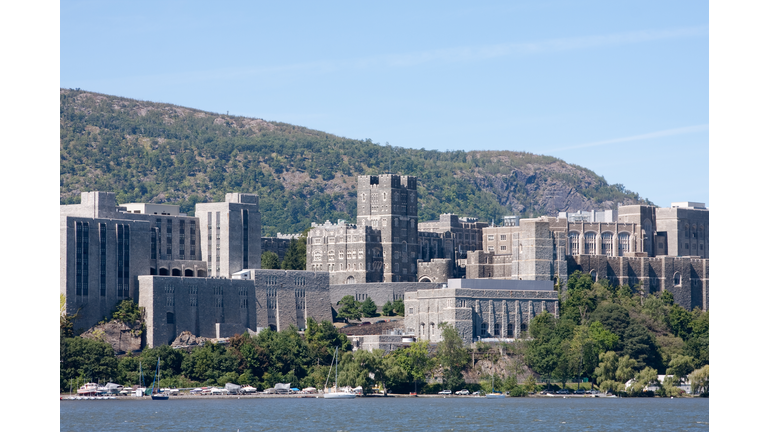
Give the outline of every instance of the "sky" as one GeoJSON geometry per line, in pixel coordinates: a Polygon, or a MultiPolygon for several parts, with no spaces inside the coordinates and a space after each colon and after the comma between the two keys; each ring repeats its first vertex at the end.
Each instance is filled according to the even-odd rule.
{"type": "Polygon", "coordinates": [[[144,2],[60,1],[60,86],[304,126],[345,137],[410,148],[445,150],[508,150],[550,155],[592,170],[612,184],[618,183],[665,208],[675,201],[709,202],[709,3],[700,1],[538,1],[438,2],[204,2],[184,1],[144,2]]]}

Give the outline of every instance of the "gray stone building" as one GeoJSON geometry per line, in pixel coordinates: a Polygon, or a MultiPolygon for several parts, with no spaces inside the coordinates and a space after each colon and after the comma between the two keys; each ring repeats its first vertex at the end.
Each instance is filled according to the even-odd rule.
{"type": "Polygon", "coordinates": [[[708,210],[700,203],[673,203],[671,208],[636,205],[619,207],[614,222],[591,222],[584,219],[573,222],[566,218],[543,217],[535,219],[522,219],[517,226],[490,227],[483,229],[483,250],[468,253],[467,266],[467,278],[479,278],[534,280],[559,280],[565,284],[568,276],[577,270],[591,274],[595,279],[604,278],[615,284],[642,285],[646,293],[668,290],[673,293],[676,302],[687,309],[698,307],[708,309],[709,286],[708,259],[708,210]]]}
{"type": "Polygon", "coordinates": [[[247,269],[236,274],[234,278],[186,278],[154,276],[139,276],[139,306],[144,308],[148,347],[169,344],[183,331],[189,331],[197,336],[212,338],[230,337],[237,334],[269,328],[278,331],[294,326],[300,329],[306,328],[306,320],[309,316],[318,321],[332,320],[328,286],[328,272],[320,272],[247,269]]]}
{"type": "Polygon", "coordinates": [[[257,196],[249,194],[227,194],[224,203],[197,204],[195,217],[180,213],[178,206],[134,203],[117,206],[114,193],[84,192],[80,204],[60,206],[60,292],[66,296],[66,313],[79,315],[74,328],[78,332],[89,328],[108,315],[121,300],[132,299],[144,308],[149,332],[149,346],[170,342],[182,331],[187,330],[198,336],[231,335],[249,329],[267,328],[282,329],[292,324],[303,329],[308,315],[320,320],[331,320],[328,274],[303,271],[259,270],[261,250],[261,220],[257,196]]]}
{"type": "Polygon", "coordinates": [[[344,220],[332,225],[329,221],[321,225],[313,223],[308,235],[307,254],[307,267],[317,271],[327,271],[331,273],[331,284],[370,282],[417,282],[417,254],[419,250],[416,177],[387,174],[377,176],[358,176],[357,193],[357,224],[348,224],[344,220]]]}
{"type": "Polygon", "coordinates": [[[558,294],[554,289],[554,283],[549,281],[491,280],[475,279],[449,279],[445,288],[410,291],[405,294],[405,315],[404,326],[406,335],[413,335],[420,340],[438,342],[442,340],[442,333],[439,327],[440,322],[455,326],[466,345],[481,339],[514,339],[524,336],[532,319],[545,311],[558,316],[558,294]]]}
{"type": "Polygon", "coordinates": [[[208,264],[207,272],[208,276],[216,276],[231,277],[234,273],[243,269],[258,269],[261,265],[261,217],[259,206],[258,196],[254,194],[227,193],[224,203],[202,203],[196,204],[196,216],[200,222],[200,226],[205,232],[201,239],[201,248],[208,264]]]}

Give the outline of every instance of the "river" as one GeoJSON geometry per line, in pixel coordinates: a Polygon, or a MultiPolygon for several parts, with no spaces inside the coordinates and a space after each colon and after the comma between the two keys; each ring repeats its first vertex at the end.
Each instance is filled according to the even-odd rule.
{"type": "Polygon", "coordinates": [[[506,431],[515,430],[538,431],[604,431],[609,430],[632,431],[666,430],[675,431],[703,431],[709,429],[709,400],[705,398],[518,398],[493,399],[458,397],[438,398],[432,397],[392,398],[359,398],[351,400],[300,399],[182,399],[163,401],[139,400],[71,401],[65,400],[60,402],[60,431],[188,431],[192,430],[251,431],[409,431],[506,431]]]}

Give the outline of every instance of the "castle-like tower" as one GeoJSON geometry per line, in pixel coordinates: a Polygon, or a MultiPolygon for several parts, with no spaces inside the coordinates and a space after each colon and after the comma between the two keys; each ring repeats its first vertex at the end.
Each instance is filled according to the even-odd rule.
{"type": "Polygon", "coordinates": [[[381,243],[384,267],[383,272],[383,282],[417,282],[417,256],[419,251],[417,178],[412,176],[403,176],[391,174],[374,176],[358,176],[357,226],[369,226],[381,232],[381,243]]]}

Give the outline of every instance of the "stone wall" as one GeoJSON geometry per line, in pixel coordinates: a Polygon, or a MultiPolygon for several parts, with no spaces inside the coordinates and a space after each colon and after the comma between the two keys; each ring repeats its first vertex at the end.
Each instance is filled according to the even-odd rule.
{"type": "Polygon", "coordinates": [[[346,295],[352,295],[357,301],[362,301],[370,297],[376,305],[380,308],[388,301],[392,302],[395,300],[405,298],[405,293],[415,291],[419,289],[431,289],[438,288],[442,285],[438,283],[401,282],[397,283],[376,283],[358,284],[330,285],[330,304],[335,308],[337,303],[346,295]]]}
{"type": "Polygon", "coordinates": [[[439,324],[444,322],[454,326],[461,336],[465,344],[469,344],[480,338],[519,338],[528,330],[529,323],[536,315],[546,311],[559,316],[557,291],[511,290],[493,290],[454,288],[444,288],[406,293],[404,326],[406,334],[415,334],[418,339],[439,342],[442,338],[439,324]]]}
{"type": "Polygon", "coordinates": [[[328,273],[301,271],[266,270],[253,270],[251,279],[204,278],[187,278],[152,276],[139,276],[139,306],[144,308],[147,331],[147,347],[169,344],[183,331],[188,331],[196,336],[210,338],[228,337],[261,328],[271,328],[278,331],[293,325],[300,329],[306,327],[306,318],[311,317],[318,321],[332,321],[328,287],[328,273]]]}

